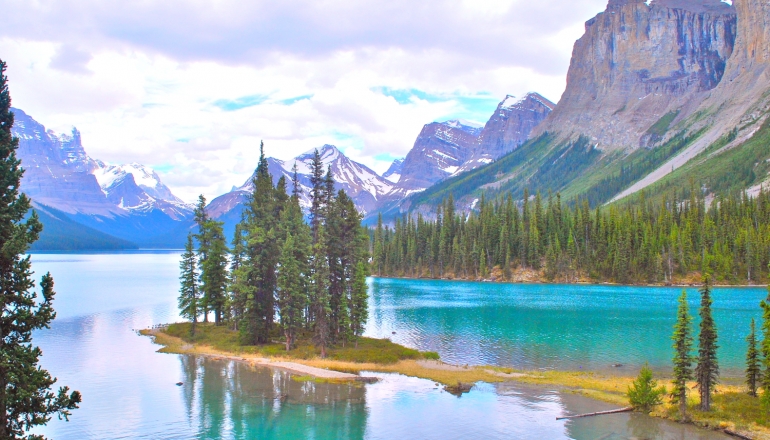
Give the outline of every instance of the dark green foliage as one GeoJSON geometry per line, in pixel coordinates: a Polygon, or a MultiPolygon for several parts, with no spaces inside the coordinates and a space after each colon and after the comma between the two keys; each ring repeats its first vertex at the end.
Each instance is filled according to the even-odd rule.
{"type": "Polygon", "coordinates": [[[671,395],[672,403],[679,404],[680,419],[686,420],[687,416],[687,398],[688,388],[687,383],[694,378],[692,366],[694,359],[692,355],[693,346],[692,325],[692,318],[689,313],[689,307],[687,301],[687,292],[683,291],[680,297],[673,337],[675,354],[673,359],[674,373],[673,389],[671,395]]]}
{"type": "Polygon", "coordinates": [[[511,196],[491,204],[482,197],[473,212],[466,216],[455,212],[451,198],[438,207],[435,220],[427,220],[421,215],[397,218],[393,227],[379,226],[373,231],[371,247],[375,250],[372,271],[383,276],[479,278],[485,272],[505,276],[517,267],[539,270],[543,266],[548,279],[570,282],[587,278],[625,283],[666,283],[687,282],[695,272],[709,271],[721,283],[756,283],[768,280],[767,264],[770,258],[770,193],[764,191],[752,198],[742,194],[716,198],[707,210],[703,193],[690,187],[684,190],[673,200],[651,201],[642,192],[634,205],[612,205],[591,210],[586,200],[564,204],[559,194],[549,194],[545,200],[538,193],[532,201],[528,196],[516,204],[511,196]]]}
{"type": "Polygon", "coordinates": [[[749,394],[753,397],[757,397],[757,391],[760,385],[762,373],[761,368],[761,361],[759,351],[757,346],[756,329],[755,320],[751,319],[750,332],[747,338],[748,349],[746,359],[747,364],[746,371],[746,383],[748,387],[749,394]]]}
{"type": "Polygon", "coordinates": [[[361,220],[353,202],[344,191],[335,192],[335,183],[329,170],[323,176],[323,164],[317,150],[314,157],[310,212],[311,224],[305,224],[300,204],[301,192],[295,170],[290,196],[284,176],[273,187],[262,145],[259,164],[252,182],[255,189],[233,238],[229,274],[227,270],[228,254],[220,223],[209,220],[205,211],[205,199],[201,197],[195,217],[199,223],[198,252],[205,310],[213,311],[217,324],[224,322],[239,335],[239,345],[265,345],[280,335],[284,337],[283,350],[295,350],[300,333],[310,333],[322,356],[334,347],[359,340],[368,316],[367,267],[369,256],[369,236],[360,224],[361,220]]]}
{"type": "Polygon", "coordinates": [[[0,439],[42,439],[42,436],[27,434],[30,429],[47,423],[54,414],[65,420],[81,401],[81,395],[76,390],[70,393],[68,387],[60,387],[57,394],[50,390],[56,381],[48,372],[38,366],[38,360],[43,352],[32,344],[32,331],[47,328],[56,316],[52,303],[54,297],[53,280],[49,273],[41,279],[41,298],[34,291],[30,259],[26,254],[30,245],[38,239],[42,226],[36,213],[27,217],[31,201],[19,191],[23,170],[16,156],[19,141],[10,134],[15,118],[10,111],[11,101],[5,74],[6,64],[0,60],[0,417],[0,439]]]}
{"type": "Polygon", "coordinates": [[[197,260],[193,242],[193,238],[190,234],[180,264],[180,294],[178,298],[178,306],[180,310],[180,316],[191,321],[192,325],[190,329],[192,335],[194,336],[198,317],[200,314],[200,290],[198,285],[197,260]]]}
{"type": "Polygon", "coordinates": [[[55,251],[111,250],[139,249],[137,245],[128,241],[104,233],[72,220],[65,213],[46,206],[43,210],[36,210],[40,221],[44,227],[38,240],[30,246],[30,252],[55,251]]]}
{"type": "Polygon", "coordinates": [[[713,319],[711,307],[712,306],[710,278],[707,274],[704,278],[704,285],[700,291],[701,296],[700,319],[701,317],[698,354],[698,361],[695,373],[696,379],[700,393],[702,411],[711,411],[712,394],[718,382],[719,376],[719,368],[717,358],[717,331],[715,323],[713,319]]]}
{"type": "Polygon", "coordinates": [[[207,255],[201,266],[201,289],[203,293],[203,299],[208,311],[214,312],[215,321],[218,326],[223,321],[227,302],[226,292],[228,284],[228,251],[225,240],[222,223],[208,219],[203,225],[204,233],[208,246],[207,255]]]}
{"type": "Polygon", "coordinates": [[[654,124],[648,129],[646,133],[651,136],[655,139],[659,139],[667,133],[671,125],[675,118],[679,115],[680,111],[676,110],[677,111],[672,111],[666,114],[662,117],[654,124]]]}
{"type": "Polygon", "coordinates": [[[766,300],[761,302],[761,306],[763,315],[762,322],[762,331],[763,339],[761,343],[761,351],[763,364],[762,385],[763,392],[762,397],[763,404],[768,407],[770,407],[770,286],[768,286],[768,296],[766,300]]]}
{"type": "Polygon", "coordinates": [[[653,373],[648,364],[645,364],[642,368],[638,377],[629,388],[627,394],[630,404],[638,411],[646,413],[650,413],[654,407],[663,404],[663,397],[666,393],[666,389],[662,386],[658,387],[658,383],[653,377],[653,373]]]}

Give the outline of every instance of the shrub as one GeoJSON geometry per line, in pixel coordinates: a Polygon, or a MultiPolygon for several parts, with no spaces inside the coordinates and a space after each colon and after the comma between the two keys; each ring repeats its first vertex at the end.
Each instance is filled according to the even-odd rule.
{"type": "Polygon", "coordinates": [[[653,377],[653,373],[648,364],[644,364],[637,378],[629,388],[627,394],[630,403],[635,410],[647,413],[651,412],[654,407],[663,404],[662,396],[666,394],[666,390],[664,386],[658,387],[657,381],[653,377]]]}

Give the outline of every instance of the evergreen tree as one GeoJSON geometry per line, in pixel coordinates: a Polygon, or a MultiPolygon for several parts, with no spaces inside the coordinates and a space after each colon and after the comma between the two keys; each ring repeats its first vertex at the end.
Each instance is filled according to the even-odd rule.
{"type": "Polygon", "coordinates": [[[51,304],[54,298],[53,280],[49,273],[43,276],[40,284],[41,298],[34,291],[30,258],[27,253],[31,244],[39,238],[42,226],[35,211],[25,220],[30,208],[30,200],[19,192],[23,170],[17,157],[18,139],[12,137],[11,130],[14,123],[14,114],[10,111],[11,99],[7,84],[6,64],[0,60],[0,250],[0,358],[0,439],[41,439],[41,436],[27,434],[30,429],[47,423],[54,414],[66,419],[81,401],[81,395],[76,390],[70,393],[68,387],[61,387],[55,395],[51,388],[57,380],[37,364],[42,351],[32,344],[32,332],[39,329],[48,328],[56,315],[51,304]]]}
{"type": "Polygon", "coordinates": [[[750,397],[757,397],[757,391],[761,381],[761,366],[758,347],[757,346],[755,319],[751,319],[750,332],[747,338],[748,349],[746,359],[747,363],[746,374],[746,379],[750,397]]]}
{"type": "Polygon", "coordinates": [[[666,393],[665,386],[658,387],[657,381],[654,380],[653,373],[648,364],[645,364],[642,368],[638,377],[629,388],[627,394],[629,401],[635,410],[646,413],[650,413],[654,407],[663,404],[662,396],[666,393]]]}
{"type": "Polygon", "coordinates": [[[764,405],[770,406],[770,286],[768,286],[768,296],[766,300],[761,302],[762,313],[763,315],[762,329],[763,339],[761,343],[761,351],[764,370],[761,376],[762,380],[762,390],[763,388],[762,400],[764,405]]]}
{"type": "Polygon", "coordinates": [[[672,402],[679,405],[680,419],[687,420],[687,395],[688,389],[687,382],[693,379],[693,372],[692,365],[694,361],[692,354],[693,345],[692,328],[692,318],[689,313],[689,308],[687,300],[687,294],[684,290],[679,299],[679,304],[673,338],[675,353],[673,361],[674,367],[674,379],[673,383],[674,387],[671,394],[672,402]]]}
{"type": "MultiPolygon", "coordinates": [[[[210,239],[208,235],[206,226],[209,220],[208,214],[206,210],[207,201],[204,195],[200,194],[198,200],[198,202],[194,211],[193,216],[195,222],[198,228],[198,233],[193,236],[198,241],[198,256],[199,272],[202,277],[203,274],[203,267],[207,258],[210,246],[210,239]]],[[[207,302],[208,298],[204,295],[199,302],[199,308],[202,313],[204,318],[204,322],[208,322],[209,308],[207,302]]],[[[198,281],[203,285],[203,278],[198,281]]]]}
{"type": "Polygon", "coordinates": [[[195,335],[197,320],[200,313],[199,305],[200,297],[200,292],[198,286],[197,259],[194,247],[192,234],[190,234],[187,241],[180,265],[180,294],[178,300],[178,304],[180,311],[180,316],[191,321],[191,335],[195,335]]]}
{"type": "Polygon", "coordinates": [[[312,278],[311,282],[312,298],[313,302],[311,306],[313,314],[314,333],[313,340],[316,346],[320,348],[322,358],[326,358],[326,350],[330,343],[331,339],[331,332],[329,319],[331,312],[328,289],[329,271],[327,256],[326,242],[324,228],[320,226],[317,232],[317,240],[313,247],[313,251],[311,267],[312,278]]]}
{"type": "Polygon", "coordinates": [[[207,311],[213,311],[216,325],[222,324],[227,303],[228,269],[228,252],[222,227],[224,223],[208,220],[204,225],[205,235],[207,236],[208,244],[207,256],[201,267],[201,277],[204,302],[207,306],[207,311]]]}
{"type": "Polygon", "coordinates": [[[701,295],[699,350],[698,363],[696,369],[696,377],[701,399],[701,411],[710,411],[711,405],[711,395],[715,387],[718,383],[719,373],[719,369],[717,359],[717,330],[712,315],[711,306],[712,306],[710,278],[707,274],[704,278],[704,285],[700,291],[701,295]]]}
{"type": "Polygon", "coordinates": [[[285,344],[287,352],[294,346],[297,334],[301,329],[304,323],[303,314],[307,297],[307,286],[296,257],[297,251],[293,237],[289,234],[286,238],[283,247],[279,266],[278,285],[278,308],[281,327],[286,340],[285,344]]]}
{"type": "Polygon", "coordinates": [[[359,262],[356,268],[352,289],[352,296],[350,304],[350,310],[351,332],[357,348],[358,339],[362,336],[366,322],[368,319],[368,286],[366,283],[366,268],[363,262],[359,262]]]}

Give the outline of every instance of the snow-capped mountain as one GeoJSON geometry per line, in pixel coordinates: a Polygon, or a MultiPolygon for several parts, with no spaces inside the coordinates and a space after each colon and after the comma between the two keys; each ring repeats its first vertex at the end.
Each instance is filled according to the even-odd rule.
{"type": "Polygon", "coordinates": [[[95,161],[98,166],[93,173],[108,200],[124,209],[135,211],[146,211],[154,209],[159,209],[174,219],[179,220],[188,216],[194,207],[175,196],[167,186],[162,183],[160,177],[152,168],[136,163],[125,165],[108,165],[100,161],[95,161]]]}
{"type": "Polygon", "coordinates": [[[460,168],[470,157],[477,142],[482,126],[464,121],[453,120],[444,122],[436,122],[425,125],[405,159],[402,165],[402,172],[396,188],[392,193],[390,197],[403,198],[412,193],[423,190],[457,172],[460,168]]]}
{"type": "Polygon", "coordinates": [[[389,168],[382,176],[384,178],[394,183],[398,183],[401,177],[403,168],[404,158],[398,158],[400,159],[395,159],[389,168]]]}
{"type": "Polygon", "coordinates": [[[107,234],[137,243],[155,235],[160,235],[191,215],[193,206],[184,204],[161,182],[159,176],[151,169],[138,164],[123,166],[109,165],[89,157],[83,147],[80,132],[73,127],[71,134],[56,134],[19,109],[12,109],[16,119],[11,133],[20,140],[17,154],[25,171],[20,189],[31,198],[36,207],[44,211],[50,208],[75,221],[107,234]]]}
{"type": "Polygon", "coordinates": [[[485,125],[479,134],[477,145],[468,161],[460,168],[459,172],[468,171],[489,163],[516,149],[528,140],[533,129],[546,119],[555,108],[555,104],[537,93],[531,92],[520,98],[509,95],[499,104],[495,112],[485,125]]]}
{"type": "MultiPolygon", "coordinates": [[[[351,160],[336,147],[332,145],[325,145],[318,150],[325,168],[330,167],[338,189],[345,190],[348,195],[354,202],[360,213],[364,214],[374,209],[379,205],[379,201],[393,189],[393,183],[379,175],[364,165],[351,160]]],[[[273,158],[267,158],[268,169],[273,178],[275,184],[283,175],[289,185],[289,191],[293,175],[293,169],[296,163],[298,180],[302,191],[300,203],[304,209],[310,208],[310,180],[312,160],[315,150],[311,150],[290,160],[285,161],[273,158]]],[[[240,187],[213,200],[207,209],[212,217],[226,222],[238,220],[244,203],[247,197],[253,190],[252,177],[240,187]]]]}

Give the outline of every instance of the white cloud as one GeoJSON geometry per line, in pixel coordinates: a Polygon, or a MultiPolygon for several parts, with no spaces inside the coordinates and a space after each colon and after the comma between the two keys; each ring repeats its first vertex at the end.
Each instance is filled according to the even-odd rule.
{"type": "Polygon", "coordinates": [[[286,159],[325,143],[334,143],[355,159],[383,172],[389,164],[376,157],[406,155],[423,124],[469,111],[458,97],[484,94],[496,98],[535,90],[555,101],[561,96],[573,43],[583,32],[583,22],[604,8],[606,0],[554,0],[538,2],[519,0],[388,2],[329,1],[239,2],[232,0],[109,2],[86,0],[39,2],[8,0],[7,14],[16,18],[0,30],[0,57],[8,62],[13,103],[50,128],[66,132],[73,124],[81,130],[85,147],[91,156],[113,163],[139,162],[157,167],[164,181],[181,197],[192,201],[202,191],[209,199],[245,182],[257,162],[259,141],[264,138],[268,155],[286,159]],[[376,91],[383,88],[416,91],[445,99],[398,100],[376,91]]]}

